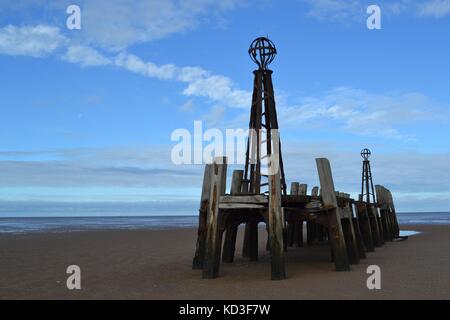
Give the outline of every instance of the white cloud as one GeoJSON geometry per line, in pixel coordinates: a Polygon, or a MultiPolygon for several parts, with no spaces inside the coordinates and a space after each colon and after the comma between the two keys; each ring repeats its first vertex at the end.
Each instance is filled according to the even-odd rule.
{"type": "Polygon", "coordinates": [[[346,20],[355,18],[359,14],[363,19],[365,12],[362,2],[357,0],[342,1],[340,0],[302,0],[306,3],[311,7],[307,13],[309,16],[321,19],[342,20],[346,20]]]}
{"type": "Polygon", "coordinates": [[[174,64],[169,64],[158,66],[151,62],[144,62],[138,57],[132,54],[121,53],[115,57],[115,65],[129,71],[143,75],[148,77],[152,77],[157,78],[163,80],[170,80],[175,78],[176,74],[178,68],[174,64]]]}
{"type": "Polygon", "coordinates": [[[231,79],[222,75],[215,75],[210,72],[199,67],[178,67],[172,64],[168,64],[159,66],[151,62],[145,62],[135,55],[122,53],[115,58],[115,65],[126,70],[146,76],[163,80],[173,80],[183,82],[189,85],[183,90],[183,94],[187,96],[194,96],[205,97],[212,101],[219,102],[229,107],[248,108],[251,101],[251,93],[247,91],[236,89],[231,79]]]}
{"type": "Polygon", "coordinates": [[[421,5],[419,11],[420,9],[419,13],[425,16],[432,16],[437,18],[441,18],[450,14],[450,0],[433,0],[428,2],[421,5]]]}
{"type": "MultiPolygon", "coordinates": [[[[0,200],[12,200],[17,197],[25,198],[54,200],[54,194],[61,194],[60,200],[64,201],[70,187],[79,193],[77,200],[84,201],[92,196],[92,191],[101,192],[109,188],[115,192],[104,194],[104,201],[114,201],[135,199],[137,195],[148,200],[152,200],[143,188],[153,190],[168,190],[166,195],[176,197],[186,190],[197,190],[189,194],[190,199],[196,200],[200,191],[203,168],[199,166],[175,166],[170,161],[170,145],[163,147],[151,146],[80,149],[27,152],[0,152],[0,170],[3,174],[0,184],[3,193],[0,200]],[[11,190],[11,199],[4,191],[11,190]],[[37,161],[35,156],[42,156],[37,161]]],[[[450,198],[450,170],[449,153],[445,151],[438,153],[423,153],[415,151],[399,151],[387,153],[379,151],[380,145],[362,145],[352,146],[345,142],[334,144],[317,140],[296,142],[284,141],[282,149],[286,175],[290,182],[295,181],[308,184],[308,190],[319,183],[315,161],[315,157],[327,157],[331,163],[336,189],[357,196],[361,186],[361,159],[359,152],[364,147],[369,147],[372,152],[371,163],[374,183],[384,185],[393,191],[398,211],[418,211],[431,208],[432,203],[434,210],[447,210],[450,198]]],[[[228,173],[232,173],[231,166],[228,173]]]]}
{"type": "MultiPolygon", "coordinates": [[[[78,0],[72,4],[80,5],[82,12],[82,29],[76,32],[74,36],[83,45],[98,47],[115,50],[122,50],[136,44],[157,40],[176,34],[192,30],[202,25],[210,24],[223,25],[224,14],[243,4],[246,0],[138,0],[78,0]]],[[[64,1],[24,0],[19,1],[7,0],[2,0],[0,6],[0,12],[7,16],[11,14],[25,21],[43,21],[42,17],[51,15],[54,22],[60,25],[65,24],[65,10],[72,2],[64,1]]]]}
{"type": "Polygon", "coordinates": [[[182,82],[188,84],[182,93],[187,96],[194,96],[205,97],[214,102],[219,101],[222,105],[230,107],[249,107],[251,94],[247,91],[236,89],[231,79],[222,75],[216,75],[199,67],[179,67],[173,64],[156,65],[152,62],[146,62],[135,55],[123,52],[118,54],[104,53],[89,46],[75,44],[68,38],[62,35],[59,28],[43,25],[18,27],[10,25],[0,29],[0,54],[15,55],[23,55],[35,57],[41,57],[51,54],[56,54],[63,60],[83,66],[99,66],[112,65],[145,76],[162,80],[170,80],[182,82]],[[58,52],[64,49],[67,51],[62,54],[58,52]]]}
{"type": "Polygon", "coordinates": [[[450,0],[380,0],[376,2],[365,0],[350,0],[346,1],[338,0],[301,0],[310,7],[306,15],[322,20],[327,20],[344,22],[359,21],[364,21],[367,17],[366,8],[372,4],[380,5],[383,15],[392,15],[408,14],[441,18],[450,14],[450,0]]]}
{"type": "Polygon", "coordinates": [[[82,32],[89,44],[98,45],[112,49],[124,49],[134,44],[157,40],[171,35],[193,29],[208,18],[233,9],[243,1],[237,0],[218,1],[214,0],[185,0],[181,1],[175,0],[122,0],[118,1],[106,0],[87,1],[83,0],[79,3],[83,10],[83,27],[82,32]]]}
{"type": "Polygon", "coordinates": [[[65,44],[67,40],[65,37],[60,34],[60,30],[58,28],[45,25],[27,26],[18,27],[11,25],[0,28],[0,54],[11,55],[15,56],[19,55],[37,57],[45,56],[52,53],[57,49],[65,44]]]}
{"type": "Polygon", "coordinates": [[[402,133],[400,128],[404,125],[422,121],[439,120],[449,120],[448,111],[435,112],[441,108],[428,98],[420,93],[395,93],[375,94],[351,88],[343,87],[331,90],[318,97],[308,97],[301,99],[301,103],[296,106],[279,106],[280,121],[284,124],[297,126],[299,123],[311,125],[324,125],[362,136],[381,137],[392,139],[413,139],[414,135],[402,133]]]}
{"type": "Polygon", "coordinates": [[[69,62],[79,64],[82,66],[101,66],[111,64],[111,60],[96,50],[92,48],[84,46],[78,46],[77,45],[68,47],[67,51],[63,57],[63,59],[69,62]]]}
{"type": "Polygon", "coordinates": [[[178,109],[178,111],[183,112],[192,112],[195,108],[194,104],[192,100],[188,100],[188,101],[181,105],[178,109]]]}

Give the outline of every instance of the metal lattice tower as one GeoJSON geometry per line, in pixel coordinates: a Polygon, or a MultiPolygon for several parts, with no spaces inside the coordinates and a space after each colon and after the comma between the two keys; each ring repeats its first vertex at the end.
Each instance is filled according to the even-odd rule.
{"type": "Polygon", "coordinates": [[[268,186],[267,174],[262,173],[261,168],[262,161],[277,161],[280,172],[281,186],[282,193],[286,195],[286,185],[281,150],[281,144],[278,129],[278,124],[272,80],[272,71],[267,68],[270,63],[274,60],[277,51],[272,41],[265,37],[261,37],[254,40],[251,45],[248,52],[252,60],[258,65],[258,69],[254,71],[254,85],[249,126],[249,135],[247,143],[246,159],[242,191],[247,193],[256,194],[263,193],[261,188],[268,186]]]}
{"type": "Polygon", "coordinates": [[[362,176],[362,182],[361,189],[360,200],[371,204],[371,200],[373,201],[372,203],[376,203],[375,196],[375,192],[373,184],[372,176],[369,158],[372,152],[366,148],[361,151],[361,155],[363,159],[362,176]]]}

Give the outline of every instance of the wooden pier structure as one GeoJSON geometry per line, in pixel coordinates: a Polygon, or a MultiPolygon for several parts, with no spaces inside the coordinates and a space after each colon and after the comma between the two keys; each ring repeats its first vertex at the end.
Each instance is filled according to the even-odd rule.
{"type": "Polygon", "coordinates": [[[227,167],[227,157],[216,157],[213,163],[205,166],[199,213],[199,222],[196,249],[192,267],[203,271],[203,278],[210,279],[218,277],[221,263],[232,263],[236,253],[236,240],[239,225],[245,225],[245,233],[242,248],[242,255],[253,261],[258,260],[258,223],[265,223],[268,234],[267,249],[270,253],[272,280],[286,279],[285,257],[284,253],[296,244],[299,248],[304,246],[304,224],[306,223],[306,245],[327,241],[330,246],[330,252],[336,271],[350,271],[350,265],[359,263],[360,259],[366,258],[366,252],[371,252],[385,243],[399,237],[399,229],[392,194],[388,189],[380,185],[373,186],[370,165],[363,153],[363,187],[358,200],[352,199],[348,193],[339,192],[335,188],[331,165],[327,158],[315,158],[320,186],[314,186],[308,196],[307,185],[292,181],[288,195],[284,170],[271,75],[273,71],[266,69],[274,57],[277,49],[268,38],[258,38],[252,44],[249,50],[250,57],[260,67],[254,73],[255,79],[249,126],[245,170],[235,170],[232,174],[231,189],[226,193],[227,167]],[[267,159],[267,170],[264,175],[262,168],[263,159],[267,159]]]}

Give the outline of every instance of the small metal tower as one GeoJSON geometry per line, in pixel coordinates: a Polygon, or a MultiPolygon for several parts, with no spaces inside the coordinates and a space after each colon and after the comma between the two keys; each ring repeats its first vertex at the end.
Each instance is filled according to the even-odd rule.
{"type": "Polygon", "coordinates": [[[362,183],[361,188],[360,201],[364,201],[368,203],[372,203],[376,203],[375,196],[375,192],[373,184],[372,176],[369,158],[372,152],[366,148],[361,151],[361,155],[363,159],[362,176],[362,183]]]}
{"type": "MultiPolygon", "coordinates": [[[[264,37],[260,37],[253,41],[248,51],[251,58],[258,66],[258,69],[254,71],[254,85],[249,126],[249,135],[247,143],[246,158],[242,191],[246,193],[257,194],[263,193],[261,187],[268,187],[268,175],[261,172],[261,164],[262,160],[268,161],[268,168],[276,162],[277,171],[279,169],[282,194],[286,194],[286,185],[281,150],[281,144],[278,129],[278,124],[272,80],[272,71],[267,68],[270,63],[274,60],[277,51],[272,41],[264,37]]],[[[268,193],[267,189],[264,193],[268,193]]]]}

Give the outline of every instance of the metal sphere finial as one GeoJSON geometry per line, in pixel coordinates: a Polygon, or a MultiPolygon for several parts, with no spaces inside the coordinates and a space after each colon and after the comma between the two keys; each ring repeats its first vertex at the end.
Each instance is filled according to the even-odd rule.
{"type": "Polygon", "coordinates": [[[371,154],[371,151],[367,148],[366,148],[362,150],[361,153],[362,158],[367,161],[369,158],[371,154]]]}
{"type": "Polygon", "coordinates": [[[273,61],[277,53],[276,47],[272,41],[265,37],[259,37],[252,42],[250,47],[248,51],[251,58],[259,67],[259,69],[266,69],[269,64],[273,61]]]}

